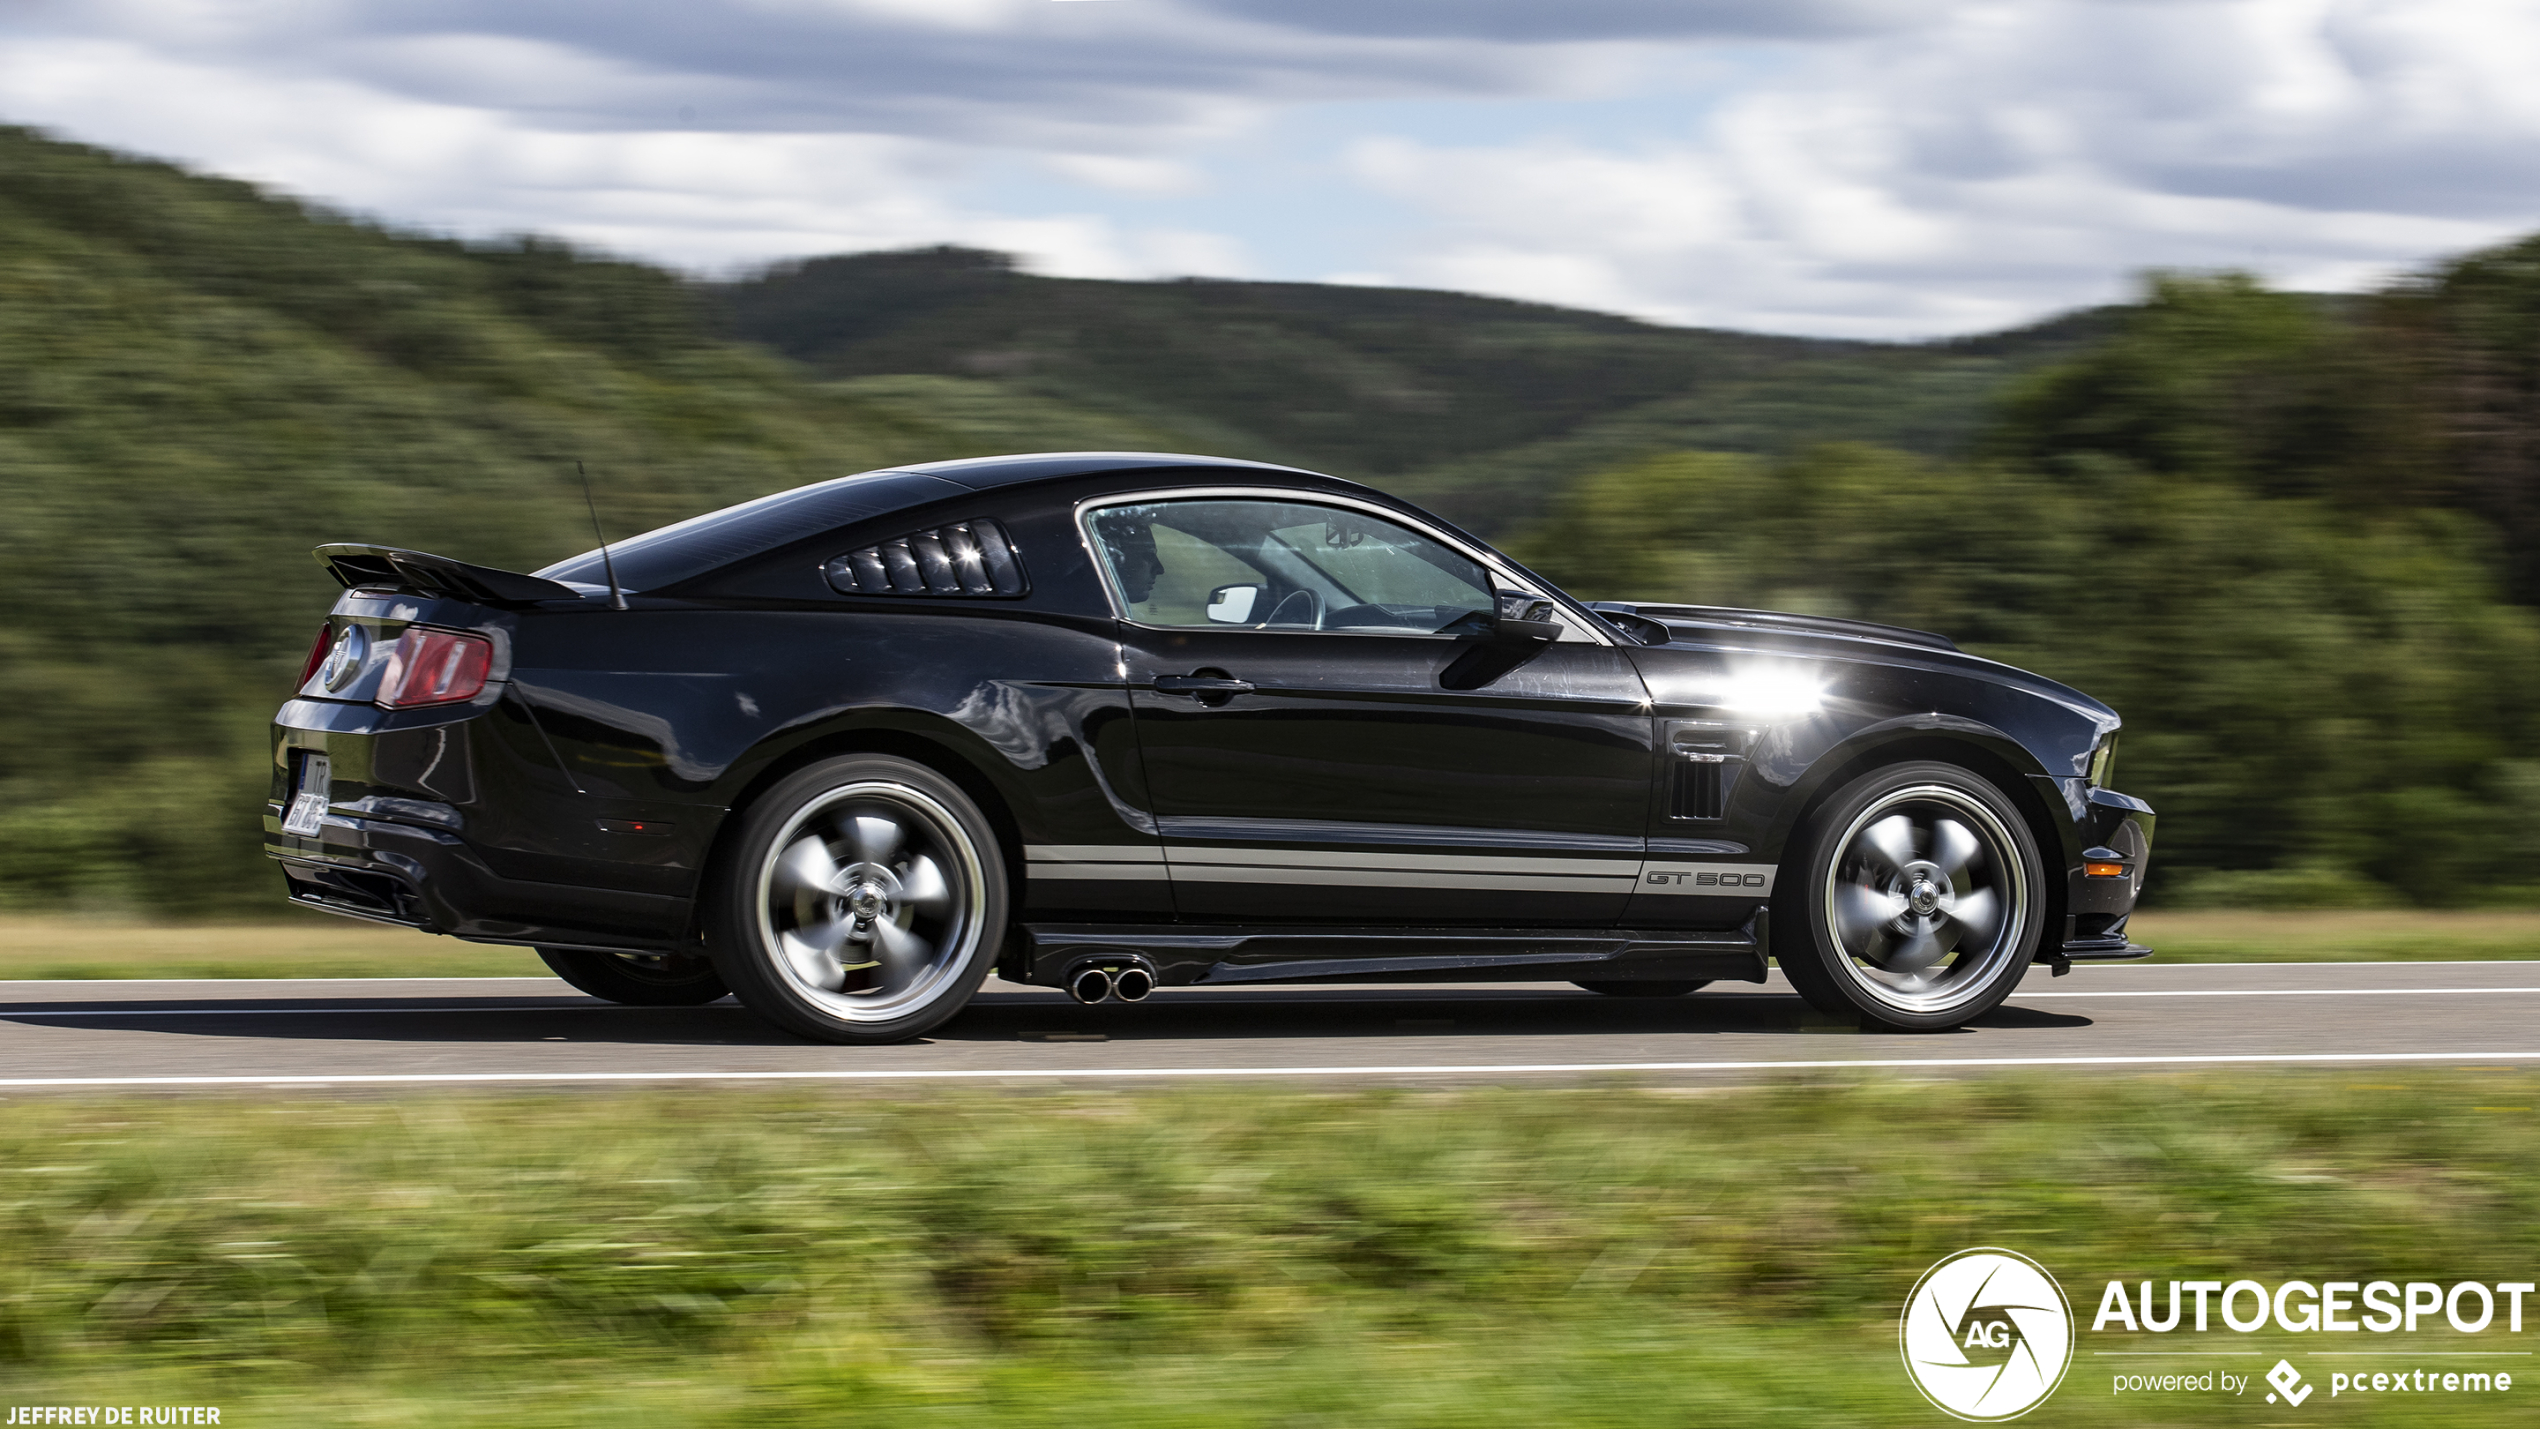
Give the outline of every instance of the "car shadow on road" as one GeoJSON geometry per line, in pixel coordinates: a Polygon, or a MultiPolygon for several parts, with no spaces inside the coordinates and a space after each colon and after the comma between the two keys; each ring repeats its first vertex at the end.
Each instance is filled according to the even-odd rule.
{"type": "MultiPolygon", "coordinates": [[[[1537,989],[1378,990],[1343,986],[1165,991],[1139,1004],[1080,1005],[1045,990],[989,990],[924,1041],[965,1044],[1029,1041],[1180,1042],[1332,1039],[1623,1038],[1707,1034],[1961,1037],[1992,1029],[2072,1029],[2093,1025],[2087,1016],[2005,1005],[1964,1027],[1939,1033],[1895,1033],[1836,1021],[1787,993],[1763,990],[1640,999],[1537,989]]],[[[451,998],[295,999],[247,1006],[198,999],[0,1006],[0,1023],[237,1040],[534,1045],[541,1044],[772,1047],[809,1045],[729,1000],[693,1008],[641,1008],[570,996],[453,1007],[451,998]]]]}
{"type": "Polygon", "coordinates": [[[1167,990],[1137,1005],[1111,1003],[1083,1006],[1041,997],[1028,1002],[985,996],[931,1035],[937,1041],[983,1042],[1101,1036],[1106,1040],[1228,1041],[1341,1037],[1438,1039],[1671,1036],[1690,1034],[1759,1034],[1928,1037],[1969,1035],[1984,1029],[2071,1029],[2093,1025],[2087,1016],[2004,1006],[1965,1027],[1938,1033],[1900,1033],[1830,1019],[1794,995],[1776,992],[1706,993],[1674,998],[1622,999],[1579,993],[1458,989],[1449,995],[1390,990],[1380,997],[1352,989],[1283,989],[1278,993],[1167,990]]]}

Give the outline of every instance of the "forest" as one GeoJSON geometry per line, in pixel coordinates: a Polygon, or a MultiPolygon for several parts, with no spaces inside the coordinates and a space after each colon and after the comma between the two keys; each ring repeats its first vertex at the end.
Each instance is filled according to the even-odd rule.
{"type": "Polygon", "coordinates": [[[0,906],[252,919],[281,905],[256,837],[268,721],[335,592],[306,551],[323,540],[376,540],[526,570],[591,544],[577,462],[614,538],[752,495],[898,462],[1049,448],[1184,449],[1310,465],[1422,500],[1583,595],[1777,607],[1911,624],[2088,689],[2126,714],[2119,782],[2162,812],[2150,901],[2215,906],[2458,906],[2539,903],[2540,237],[2448,260],[2362,296],[2279,292],[2242,273],[2147,274],[2136,300],[1992,336],[1885,345],[1693,330],[1468,295],[1299,284],[1059,280],[959,248],[821,258],[718,284],[528,236],[481,244],[396,231],[230,181],[8,129],[0,132],[0,906]]]}

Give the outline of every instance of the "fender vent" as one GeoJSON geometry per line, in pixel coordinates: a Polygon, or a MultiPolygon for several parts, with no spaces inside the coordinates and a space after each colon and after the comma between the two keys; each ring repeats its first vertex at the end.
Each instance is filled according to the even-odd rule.
{"type": "Polygon", "coordinates": [[[917,532],[837,556],[823,568],[830,586],[842,594],[926,597],[1010,598],[1028,594],[1028,584],[1018,551],[997,522],[981,519],[917,532]]]}
{"type": "Polygon", "coordinates": [[[1670,722],[1669,741],[1673,769],[1668,814],[1674,819],[1719,820],[1725,816],[1727,800],[1753,732],[1709,721],[1670,722]]]}
{"type": "Polygon", "coordinates": [[[1672,812],[1674,818],[1717,820],[1725,813],[1726,755],[1714,752],[1679,751],[1672,812]]]}

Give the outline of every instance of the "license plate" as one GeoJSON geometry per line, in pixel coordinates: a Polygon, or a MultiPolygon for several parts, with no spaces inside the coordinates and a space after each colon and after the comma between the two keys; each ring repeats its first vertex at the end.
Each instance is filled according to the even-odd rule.
{"type": "Polygon", "coordinates": [[[320,831],[322,821],[329,807],[330,763],[327,754],[309,752],[302,755],[297,790],[281,829],[284,833],[298,837],[315,837],[320,831]]]}

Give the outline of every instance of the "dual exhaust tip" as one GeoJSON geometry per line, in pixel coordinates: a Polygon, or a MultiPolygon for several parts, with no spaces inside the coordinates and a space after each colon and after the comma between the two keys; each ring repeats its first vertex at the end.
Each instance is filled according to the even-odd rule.
{"type": "Polygon", "coordinates": [[[1142,967],[1131,965],[1114,970],[1096,966],[1084,968],[1072,976],[1067,984],[1067,991],[1078,1003],[1090,1005],[1112,998],[1131,1003],[1142,1001],[1151,993],[1155,985],[1152,973],[1142,967]]]}

